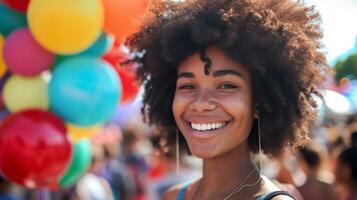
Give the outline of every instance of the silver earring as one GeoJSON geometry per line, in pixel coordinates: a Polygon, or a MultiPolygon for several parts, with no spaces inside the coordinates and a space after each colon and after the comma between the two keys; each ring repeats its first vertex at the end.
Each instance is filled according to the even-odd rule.
{"type": "Polygon", "coordinates": [[[179,168],[180,160],[179,155],[180,157],[179,153],[180,155],[179,138],[179,131],[177,128],[176,133],[176,174],[179,174],[179,168]]]}

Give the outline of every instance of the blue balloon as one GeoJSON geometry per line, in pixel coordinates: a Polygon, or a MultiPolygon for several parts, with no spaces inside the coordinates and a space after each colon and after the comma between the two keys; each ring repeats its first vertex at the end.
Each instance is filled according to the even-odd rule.
{"type": "Polygon", "coordinates": [[[103,31],[94,44],[85,50],[77,54],[67,55],[60,55],[60,54],[56,56],[55,65],[55,66],[66,60],[76,57],[81,56],[86,56],[99,57],[103,55],[109,51],[112,46],[114,42],[114,37],[105,33],[103,31]]]}
{"type": "Polygon", "coordinates": [[[27,25],[26,15],[23,13],[18,12],[13,10],[2,3],[0,1],[0,32],[5,36],[6,36],[13,31],[21,27],[26,27],[27,25]]]}
{"type": "Polygon", "coordinates": [[[108,64],[98,58],[88,57],[76,57],[62,62],[57,66],[55,68],[52,74],[52,78],[49,85],[49,94],[51,111],[62,117],[66,121],[79,126],[88,126],[104,122],[110,118],[113,113],[121,95],[121,83],[114,69],[108,64]]]}
{"type": "Polygon", "coordinates": [[[106,32],[102,32],[101,34],[93,45],[89,47],[89,48],[78,54],[76,55],[80,55],[93,56],[99,57],[107,53],[112,46],[114,42],[114,37],[105,33],[106,32]]]}

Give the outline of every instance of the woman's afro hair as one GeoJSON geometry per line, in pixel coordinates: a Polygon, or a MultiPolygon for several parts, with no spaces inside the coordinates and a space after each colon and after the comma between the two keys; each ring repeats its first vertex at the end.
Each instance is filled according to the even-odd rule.
{"type": "MultiPolygon", "coordinates": [[[[227,56],[235,60],[247,68],[252,78],[254,103],[259,111],[261,138],[263,152],[275,154],[285,145],[296,146],[308,139],[308,134],[315,115],[315,106],[314,96],[321,96],[318,91],[323,87],[324,78],[330,71],[320,41],[322,34],[320,28],[320,17],[313,7],[307,7],[303,3],[290,0],[187,0],[182,2],[162,1],[151,6],[150,13],[143,17],[140,30],[128,38],[125,44],[130,48],[133,55],[131,62],[138,63],[137,74],[145,87],[143,112],[147,121],[159,127],[168,145],[175,141],[177,127],[173,117],[172,106],[175,91],[177,71],[178,66],[183,59],[203,48],[214,46],[221,48],[227,56]]],[[[258,132],[258,120],[255,120],[248,141],[251,150],[256,153],[259,149],[258,132]]],[[[181,141],[185,141],[180,133],[181,141]]]]}

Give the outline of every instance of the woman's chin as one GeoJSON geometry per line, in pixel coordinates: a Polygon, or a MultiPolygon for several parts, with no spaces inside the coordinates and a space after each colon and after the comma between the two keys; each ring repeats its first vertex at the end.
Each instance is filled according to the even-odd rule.
{"type": "Polygon", "coordinates": [[[189,145],[190,151],[192,155],[201,159],[206,159],[213,158],[215,156],[215,152],[213,147],[202,146],[198,145],[192,146],[189,145]]]}

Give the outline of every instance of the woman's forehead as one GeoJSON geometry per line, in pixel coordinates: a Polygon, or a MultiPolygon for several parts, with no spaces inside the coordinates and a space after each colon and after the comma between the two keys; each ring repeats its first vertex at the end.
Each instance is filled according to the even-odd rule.
{"type": "MultiPolygon", "coordinates": [[[[248,73],[246,69],[238,62],[230,58],[226,55],[224,53],[220,48],[214,47],[209,47],[205,49],[205,56],[207,57],[211,60],[211,64],[209,68],[209,70],[210,74],[215,71],[222,70],[234,70],[239,72],[244,75],[248,73]]],[[[183,72],[200,72],[204,73],[204,67],[206,63],[200,59],[200,57],[199,52],[195,52],[180,63],[178,70],[178,73],[183,72]]]]}

